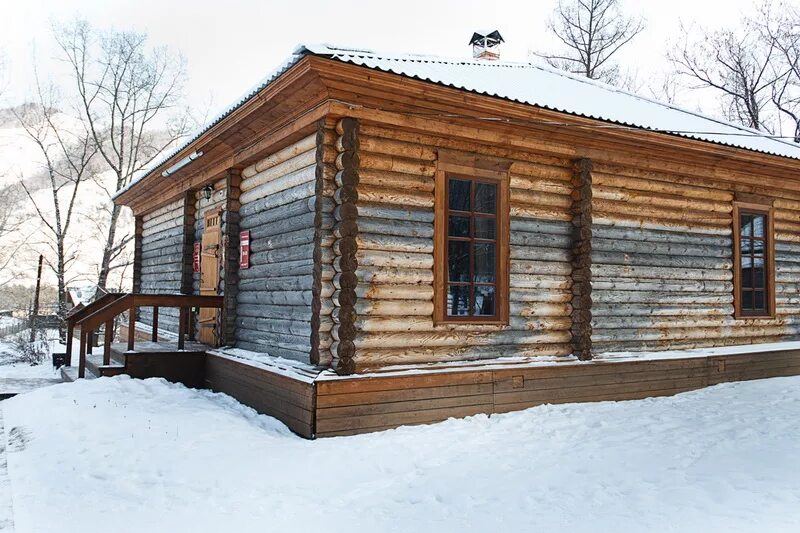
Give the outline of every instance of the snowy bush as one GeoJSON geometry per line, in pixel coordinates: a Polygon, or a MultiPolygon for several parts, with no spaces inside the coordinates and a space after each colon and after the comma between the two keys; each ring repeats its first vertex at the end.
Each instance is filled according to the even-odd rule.
{"type": "Polygon", "coordinates": [[[50,349],[46,330],[41,330],[36,332],[34,341],[30,343],[30,334],[29,330],[25,330],[13,337],[13,345],[15,352],[12,358],[12,362],[26,363],[32,365],[37,365],[43,363],[50,355],[50,349]]]}

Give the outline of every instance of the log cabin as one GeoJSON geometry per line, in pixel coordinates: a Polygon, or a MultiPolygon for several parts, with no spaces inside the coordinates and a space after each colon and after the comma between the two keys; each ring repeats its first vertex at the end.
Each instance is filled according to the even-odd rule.
{"type": "Polygon", "coordinates": [[[134,336],[159,341],[188,337],[204,346],[203,385],[229,394],[307,437],[343,435],[483,413],[501,413],[545,403],[631,399],[671,394],[721,382],[800,373],[800,146],[758,132],[535,64],[500,62],[494,46],[503,40],[476,34],[474,59],[389,54],[319,45],[299,46],[283,64],[174,151],[154,162],[114,199],[133,210],[136,225],[133,297],[127,332],[131,358],[134,336]],[[218,298],[210,308],[158,312],[157,295],[218,298]]]}

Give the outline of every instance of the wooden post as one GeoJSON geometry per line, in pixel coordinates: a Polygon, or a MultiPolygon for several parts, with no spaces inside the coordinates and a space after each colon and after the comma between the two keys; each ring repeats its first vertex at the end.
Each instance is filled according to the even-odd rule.
{"type": "Polygon", "coordinates": [[[87,331],[87,352],[88,356],[93,354],[93,350],[94,342],[93,341],[95,337],[95,331],[91,329],[87,331]]]}
{"type": "MultiPolygon", "coordinates": [[[[193,263],[193,249],[195,238],[196,208],[196,191],[191,190],[186,192],[184,199],[184,222],[183,226],[184,230],[182,251],[183,257],[183,269],[181,275],[181,293],[187,295],[193,294],[193,284],[194,280],[193,263]]],[[[190,322],[186,331],[193,331],[194,325],[190,322]]],[[[192,317],[190,313],[186,320],[191,321],[192,317]]]]}
{"type": "Polygon", "coordinates": [[[178,350],[184,350],[185,342],[187,311],[186,307],[179,307],[179,321],[178,344],[178,350]]]}
{"type": "Polygon", "coordinates": [[[87,338],[87,334],[81,327],[79,361],[78,378],[85,378],[86,353],[87,338]]]}
{"type": "Polygon", "coordinates": [[[592,251],[592,163],[590,159],[583,158],[577,161],[572,183],[573,187],[572,200],[573,229],[572,252],[572,316],[572,353],[581,360],[588,360],[592,358],[592,251]]]}
{"type": "Polygon", "coordinates": [[[40,294],[41,283],[43,263],[43,255],[40,254],[38,264],[37,277],[30,322],[30,335],[29,340],[31,343],[35,341],[36,323],[36,318],[39,312],[40,294]]]}
{"type": "Polygon", "coordinates": [[[153,307],[152,324],[152,331],[151,338],[152,342],[158,342],[158,327],[159,309],[158,305],[153,307]]]}
{"type": "Polygon", "coordinates": [[[74,328],[74,323],[72,319],[67,320],[67,328],[66,351],[66,359],[65,363],[67,367],[71,366],[71,361],[73,348],[72,346],[73,342],[74,328]]]}
{"type": "Polygon", "coordinates": [[[223,214],[223,244],[225,248],[222,255],[222,294],[224,298],[224,302],[221,314],[219,337],[221,345],[233,344],[237,317],[237,303],[239,272],[239,221],[241,173],[238,169],[231,169],[227,172],[226,181],[226,202],[223,214]]]}
{"type": "Polygon", "coordinates": [[[336,196],[338,207],[337,232],[340,238],[337,243],[340,254],[339,260],[341,265],[339,303],[337,332],[339,341],[333,363],[337,373],[346,375],[355,373],[355,344],[356,330],[355,326],[356,314],[357,262],[358,210],[357,206],[360,158],[359,153],[359,122],[352,118],[343,118],[337,125],[337,131],[340,135],[342,150],[337,159],[337,183],[341,184],[336,196]]]}
{"type": "MultiPolygon", "coordinates": [[[[135,216],[134,235],[134,248],[132,293],[136,294],[141,293],[142,287],[142,265],[144,220],[142,216],[135,216]]],[[[136,320],[140,317],[136,316],[136,320]]]]}
{"type": "Polygon", "coordinates": [[[127,351],[133,351],[135,346],[135,338],[136,316],[136,308],[135,303],[132,303],[129,309],[129,319],[128,334],[127,351]]]}
{"type": "Polygon", "coordinates": [[[113,318],[106,322],[105,327],[104,339],[103,358],[103,365],[110,365],[110,356],[114,325],[113,322],[113,318]]]}

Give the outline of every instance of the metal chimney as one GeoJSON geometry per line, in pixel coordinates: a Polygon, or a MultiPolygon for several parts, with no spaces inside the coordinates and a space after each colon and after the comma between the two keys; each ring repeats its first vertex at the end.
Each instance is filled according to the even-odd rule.
{"type": "Polygon", "coordinates": [[[478,31],[474,32],[469,43],[473,48],[473,57],[476,59],[493,61],[500,59],[499,46],[504,40],[497,29],[488,31],[478,31]]]}

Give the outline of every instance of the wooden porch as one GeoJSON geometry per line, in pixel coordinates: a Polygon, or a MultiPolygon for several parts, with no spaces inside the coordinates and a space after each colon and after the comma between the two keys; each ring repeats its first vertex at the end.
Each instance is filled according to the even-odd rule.
{"type": "MultiPolygon", "coordinates": [[[[204,352],[211,347],[194,341],[194,329],[192,325],[190,309],[195,308],[222,309],[223,296],[211,296],[110,293],[67,316],[67,335],[70,340],[79,331],[80,344],[78,365],[74,373],[74,378],[86,378],[86,370],[96,377],[124,374],[139,378],[162,377],[194,387],[202,387],[204,383],[204,352]],[[178,308],[180,317],[177,338],[172,342],[159,337],[158,322],[159,309],[166,307],[178,308]],[[137,335],[135,324],[137,312],[140,307],[150,307],[153,311],[153,327],[149,341],[143,341],[137,335]],[[122,313],[127,313],[126,343],[114,343],[115,322],[122,313]],[[103,334],[103,345],[99,354],[94,353],[93,339],[100,329],[103,334]]],[[[66,368],[72,368],[72,342],[67,342],[66,368]]],[[[69,379],[73,376],[67,369],[64,376],[69,379]]]]}

